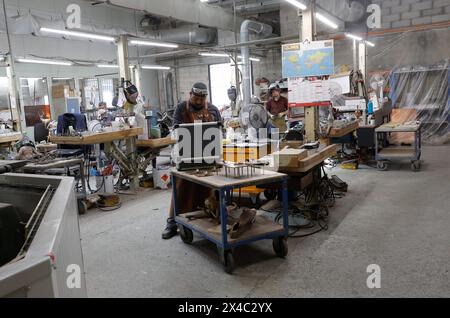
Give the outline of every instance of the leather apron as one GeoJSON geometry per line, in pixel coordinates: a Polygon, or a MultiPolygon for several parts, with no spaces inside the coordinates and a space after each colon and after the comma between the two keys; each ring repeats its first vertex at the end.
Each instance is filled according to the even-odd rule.
{"type": "MultiPolygon", "coordinates": [[[[206,199],[211,196],[212,192],[210,188],[199,185],[186,180],[176,179],[177,202],[178,208],[177,214],[182,214],[197,211],[203,207],[204,207],[206,199]]],[[[206,122],[215,122],[214,118],[208,110],[208,105],[206,102],[204,107],[201,111],[191,112],[189,99],[186,103],[186,109],[183,115],[183,123],[189,124],[197,121],[206,122]]],[[[173,205],[171,205],[170,217],[173,217],[173,205]]]]}

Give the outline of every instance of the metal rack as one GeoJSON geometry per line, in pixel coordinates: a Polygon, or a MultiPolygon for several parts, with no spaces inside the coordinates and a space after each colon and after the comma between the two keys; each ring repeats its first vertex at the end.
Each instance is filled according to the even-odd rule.
{"type": "Polygon", "coordinates": [[[388,162],[392,160],[411,160],[411,170],[418,171],[421,169],[421,163],[422,145],[421,134],[422,126],[421,124],[413,125],[402,125],[392,126],[392,124],[385,124],[375,130],[376,136],[375,140],[376,144],[375,148],[376,154],[377,168],[382,171],[386,171],[388,168],[388,162]],[[396,133],[398,132],[415,133],[415,141],[413,147],[400,146],[396,147],[388,147],[381,149],[379,147],[379,135],[383,134],[385,140],[388,140],[388,135],[392,133],[396,133]]]}

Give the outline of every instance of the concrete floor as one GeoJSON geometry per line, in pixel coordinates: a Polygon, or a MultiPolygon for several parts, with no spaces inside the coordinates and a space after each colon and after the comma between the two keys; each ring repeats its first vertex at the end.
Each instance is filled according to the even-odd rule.
{"type": "Polygon", "coordinates": [[[408,163],[393,166],[390,172],[382,172],[366,167],[356,171],[333,170],[332,174],[336,174],[349,184],[349,192],[344,199],[339,199],[331,212],[330,230],[306,238],[289,240],[289,254],[286,260],[275,257],[269,240],[235,250],[237,268],[232,276],[225,274],[217,260],[216,247],[198,237],[192,246],[184,245],[179,237],[163,242],[161,235],[166,219],[170,195],[168,191],[145,191],[137,197],[125,197],[123,208],[115,212],[91,211],[80,219],[89,297],[432,297],[450,297],[450,165],[450,146],[424,148],[423,172],[412,173],[408,163]],[[366,268],[370,264],[378,264],[381,268],[381,289],[368,289],[366,268]]]}

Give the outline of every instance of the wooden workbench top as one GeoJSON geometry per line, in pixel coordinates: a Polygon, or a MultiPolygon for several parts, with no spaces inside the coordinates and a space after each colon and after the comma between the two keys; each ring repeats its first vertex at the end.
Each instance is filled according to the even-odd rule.
{"type": "Polygon", "coordinates": [[[165,138],[154,139],[144,140],[138,140],[137,142],[137,146],[139,147],[156,149],[160,148],[164,148],[175,144],[178,142],[176,140],[171,138],[172,137],[167,137],[165,138]]]}
{"type": "Polygon", "coordinates": [[[136,137],[144,133],[144,128],[128,128],[124,129],[104,132],[95,133],[91,133],[81,136],[50,136],[49,138],[50,142],[57,144],[78,145],[89,145],[106,143],[115,141],[125,139],[136,137]]]}
{"type": "Polygon", "coordinates": [[[403,124],[399,123],[388,123],[381,126],[374,131],[379,132],[416,132],[420,129],[421,125],[420,123],[403,124]]]}
{"type": "Polygon", "coordinates": [[[310,171],[321,164],[327,159],[337,154],[339,146],[334,144],[329,146],[321,148],[318,150],[309,150],[307,157],[299,161],[298,167],[294,168],[282,167],[275,167],[274,163],[274,159],[272,155],[268,156],[262,159],[267,159],[270,161],[272,169],[278,169],[276,170],[283,173],[292,174],[305,173],[310,171]]]}
{"type": "Polygon", "coordinates": [[[20,141],[23,137],[24,136],[20,133],[10,133],[8,134],[0,135],[0,144],[8,144],[14,142],[20,141]]]}
{"type": "Polygon", "coordinates": [[[230,187],[235,188],[251,186],[256,185],[261,185],[266,183],[270,183],[280,181],[287,176],[284,174],[267,170],[256,169],[254,176],[246,178],[234,178],[226,177],[225,173],[223,168],[217,175],[202,177],[197,176],[192,172],[184,172],[173,170],[172,173],[175,177],[177,177],[211,188],[218,190],[223,188],[230,187]]]}
{"type": "Polygon", "coordinates": [[[328,136],[330,138],[340,138],[352,132],[357,130],[359,126],[359,123],[355,121],[348,125],[344,127],[340,128],[332,128],[328,136]]]}

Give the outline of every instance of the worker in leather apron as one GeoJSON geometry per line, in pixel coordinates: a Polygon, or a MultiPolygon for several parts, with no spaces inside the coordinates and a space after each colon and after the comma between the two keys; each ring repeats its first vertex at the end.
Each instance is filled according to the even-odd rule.
{"type": "MultiPolygon", "coordinates": [[[[191,91],[189,100],[178,105],[175,111],[174,118],[174,125],[193,123],[197,121],[206,122],[221,122],[221,116],[217,107],[207,102],[208,90],[206,85],[202,83],[195,83],[191,91]]],[[[195,211],[204,206],[205,200],[212,194],[209,188],[201,186],[185,180],[177,180],[175,185],[177,193],[177,205],[178,209],[177,214],[181,214],[195,211]]],[[[177,224],[175,223],[174,216],[173,198],[172,198],[167,225],[162,235],[162,239],[169,239],[176,235],[178,230],[177,224]]]]}
{"type": "Polygon", "coordinates": [[[278,128],[281,134],[287,131],[286,119],[286,115],[288,114],[288,99],[282,96],[281,95],[281,88],[277,85],[270,90],[271,99],[266,103],[266,108],[268,112],[270,119],[269,128],[278,128]]]}

